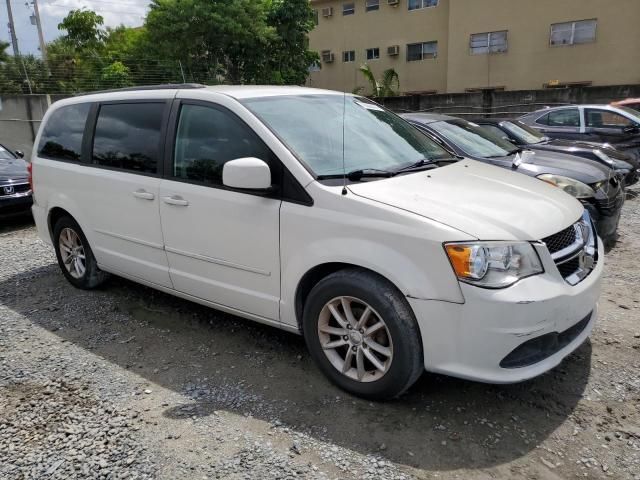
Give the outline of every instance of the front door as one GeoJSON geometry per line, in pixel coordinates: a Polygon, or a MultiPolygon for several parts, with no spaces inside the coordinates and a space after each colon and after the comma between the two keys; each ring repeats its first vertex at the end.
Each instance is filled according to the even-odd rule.
{"type": "Polygon", "coordinates": [[[181,100],[174,107],[175,138],[171,142],[172,155],[160,187],[160,209],[165,247],[169,261],[170,275],[176,290],[231,308],[272,320],[278,320],[280,292],[279,225],[280,199],[241,192],[226,188],[222,184],[222,169],[226,162],[237,158],[254,157],[263,159],[270,165],[274,179],[277,161],[270,151],[248,126],[226,108],[207,102],[181,100]]]}

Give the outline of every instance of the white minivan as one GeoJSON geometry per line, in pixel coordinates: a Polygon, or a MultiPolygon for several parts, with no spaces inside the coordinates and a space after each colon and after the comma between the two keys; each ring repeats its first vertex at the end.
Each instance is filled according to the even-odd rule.
{"type": "Polygon", "coordinates": [[[519,174],[466,159],[455,158],[402,119],[365,98],[330,91],[293,87],[252,87],[173,85],[85,95],[56,102],[45,115],[32,157],[33,212],[40,236],[54,247],[63,274],[76,288],[95,288],[112,274],[224,311],[304,335],[309,351],[321,370],[342,389],[367,398],[382,399],[400,395],[426,370],[494,384],[523,381],[551,369],[586,340],[595,322],[603,268],[603,250],[590,219],[580,203],[557,188],[519,174]]]}

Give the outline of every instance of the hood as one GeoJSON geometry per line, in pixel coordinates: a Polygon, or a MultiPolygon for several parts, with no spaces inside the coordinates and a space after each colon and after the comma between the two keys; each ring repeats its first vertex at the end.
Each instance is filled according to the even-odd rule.
{"type": "Polygon", "coordinates": [[[561,153],[537,150],[532,150],[536,153],[534,157],[521,165],[516,171],[525,171],[535,173],[535,176],[546,173],[561,175],[577,180],[589,185],[608,180],[612,174],[611,168],[589,159],[561,153]]]}
{"type": "Polygon", "coordinates": [[[28,178],[27,163],[22,159],[6,159],[2,158],[4,159],[0,159],[0,181],[24,179],[28,178]]]}
{"type": "Polygon", "coordinates": [[[576,150],[588,151],[599,150],[614,160],[620,160],[631,164],[637,166],[637,161],[634,156],[626,152],[621,151],[614,148],[609,144],[581,141],[575,141],[558,139],[554,139],[542,144],[531,145],[532,147],[562,151],[569,154],[576,150]]]}
{"type": "Polygon", "coordinates": [[[576,200],[559,189],[533,178],[472,160],[464,160],[454,164],[429,171],[397,176],[389,179],[353,184],[348,187],[356,195],[402,209],[447,225],[481,240],[538,240],[563,230],[578,220],[583,211],[583,206],[576,200]]]}

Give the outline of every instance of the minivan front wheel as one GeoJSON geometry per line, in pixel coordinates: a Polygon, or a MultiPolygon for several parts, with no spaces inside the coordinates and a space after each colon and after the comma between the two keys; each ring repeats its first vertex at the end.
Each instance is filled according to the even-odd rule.
{"type": "Polygon", "coordinates": [[[307,345],[314,359],[327,377],[344,390],[369,399],[386,399],[396,397],[412,385],[423,371],[423,357],[419,331],[413,314],[405,298],[394,286],[378,275],[358,269],[350,269],[337,272],[320,281],[311,291],[304,308],[303,329],[307,345]]]}
{"type": "Polygon", "coordinates": [[[70,217],[66,216],[59,219],[56,223],[53,230],[53,241],[58,263],[64,275],[71,284],[78,288],[85,289],[92,289],[98,287],[108,278],[108,274],[100,270],[87,240],[78,224],[70,217]]]}

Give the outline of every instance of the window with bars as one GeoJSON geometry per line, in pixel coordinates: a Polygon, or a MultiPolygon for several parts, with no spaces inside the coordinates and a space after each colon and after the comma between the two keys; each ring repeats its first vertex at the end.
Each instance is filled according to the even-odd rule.
{"type": "Polygon", "coordinates": [[[508,50],[507,31],[488,32],[484,33],[472,34],[470,37],[470,50],[471,54],[503,53],[508,50]]]}
{"type": "Polygon", "coordinates": [[[425,8],[434,7],[438,5],[438,0],[409,0],[408,3],[408,10],[416,10],[425,8]]]}
{"type": "Polygon", "coordinates": [[[374,48],[372,48],[366,49],[366,56],[367,60],[372,60],[379,59],[380,57],[380,52],[378,47],[374,48]]]}
{"type": "Polygon", "coordinates": [[[380,6],[380,1],[378,0],[366,0],[365,3],[365,8],[366,12],[376,11],[379,10],[380,6]]]}
{"type": "Polygon", "coordinates": [[[585,20],[551,24],[550,45],[555,46],[561,46],[579,44],[590,43],[595,42],[596,38],[597,19],[585,20]]]}
{"type": "Polygon", "coordinates": [[[437,55],[437,48],[438,46],[437,41],[429,41],[431,42],[426,42],[410,44],[407,45],[407,62],[418,61],[430,58],[435,58],[437,55]]]}
{"type": "Polygon", "coordinates": [[[353,15],[355,12],[355,3],[351,2],[352,3],[343,3],[343,14],[344,16],[349,15],[353,15]]]}
{"type": "Polygon", "coordinates": [[[355,62],[355,51],[353,50],[349,51],[344,51],[343,54],[343,62],[347,63],[354,62],[355,62]]]}

